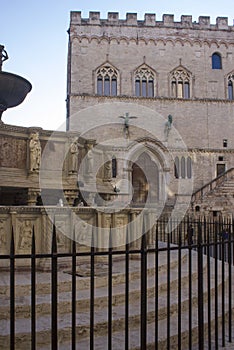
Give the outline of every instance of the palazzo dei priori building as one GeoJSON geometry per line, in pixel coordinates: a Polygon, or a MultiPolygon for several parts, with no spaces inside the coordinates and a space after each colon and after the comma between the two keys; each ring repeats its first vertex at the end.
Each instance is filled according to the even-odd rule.
{"type": "Polygon", "coordinates": [[[229,26],[227,17],[217,17],[215,25],[210,23],[210,17],[200,16],[197,22],[188,15],[182,15],[180,21],[175,21],[173,15],[163,15],[162,19],[158,19],[155,14],[145,14],[144,20],[138,20],[136,13],[126,13],[126,19],[120,19],[117,12],[109,12],[106,19],[100,19],[100,12],[89,12],[89,18],[83,18],[80,11],[71,11],[68,35],[67,86],[67,101],[66,132],[44,130],[39,127],[18,127],[1,123],[1,152],[0,167],[1,205],[56,205],[61,197],[64,203],[73,206],[113,206],[123,204],[128,207],[141,207],[148,203],[149,207],[159,206],[163,210],[170,210],[178,203],[195,212],[203,212],[215,216],[219,213],[232,213],[234,201],[234,44],[234,26],[229,26]]]}
{"type": "Polygon", "coordinates": [[[89,18],[82,18],[81,12],[71,12],[71,19],[69,31],[67,95],[67,130],[85,130],[96,124],[96,117],[101,127],[96,127],[87,134],[101,144],[104,138],[117,140],[123,132],[119,117],[124,111],[138,117],[129,121],[129,141],[126,148],[111,145],[107,151],[109,157],[117,168],[114,175],[119,179],[126,178],[134,187],[133,202],[141,202],[147,188],[142,170],[147,169],[150,179],[148,183],[153,202],[164,198],[167,205],[184,195],[196,192],[192,197],[192,209],[198,211],[203,210],[215,214],[220,211],[232,210],[234,190],[232,181],[234,156],[234,104],[234,27],[228,25],[228,17],[217,17],[216,24],[210,24],[210,17],[200,16],[197,22],[190,16],[181,15],[181,22],[176,22],[173,15],[163,15],[162,21],[157,19],[155,14],[145,14],[144,20],[137,20],[137,13],[126,13],[126,19],[120,19],[118,13],[108,13],[107,19],[100,19],[100,12],[90,12],[89,18]],[[88,122],[89,117],[80,111],[88,108],[92,122],[88,122]],[[105,126],[112,122],[105,137],[105,126]],[[177,131],[173,136],[172,127],[177,131]],[[131,162],[126,165],[126,158],[131,162]],[[147,112],[143,107],[152,110],[147,112]]]}

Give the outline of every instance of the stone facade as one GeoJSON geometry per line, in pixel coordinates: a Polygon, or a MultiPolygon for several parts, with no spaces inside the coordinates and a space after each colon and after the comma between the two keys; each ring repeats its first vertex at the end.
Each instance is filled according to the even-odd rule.
{"type": "MultiPolygon", "coordinates": [[[[130,104],[134,105],[138,119],[132,120],[130,143],[127,148],[118,151],[116,146],[110,153],[117,158],[122,169],[121,159],[129,159],[134,141],[143,146],[147,143],[148,153],[155,164],[165,162],[167,165],[161,169],[166,175],[164,199],[168,202],[171,192],[174,199],[182,194],[178,187],[178,180],[184,193],[190,195],[190,189],[185,190],[183,185],[190,177],[183,168],[183,157],[191,157],[193,192],[198,190],[224,172],[232,168],[234,159],[234,143],[233,134],[234,130],[233,87],[234,57],[234,26],[229,26],[227,17],[217,17],[216,24],[210,24],[210,17],[199,16],[198,22],[192,20],[192,16],[181,16],[181,22],[174,22],[174,15],[163,15],[162,20],[156,20],[155,14],[145,14],[144,20],[138,20],[136,13],[127,13],[126,19],[120,19],[118,13],[108,13],[108,19],[100,19],[100,12],[90,12],[89,18],[82,18],[81,12],[75,11],[70,14],[68,61],[67,129],[84,131],[88,130],[87,135],[96,139],[97,143],[102,142],[107,123],[114,124],[106,129],[109,139],[117,138],[121,133],[121,126],[117,122],[117,118],[130,104]],[[157,118],[157,132],[151,117],[153,131],[151,140],[147,130],[150,118],[143,118],[145,112],[144,107],[161,117],[161,126],[157,118]],[[169,114],[173,117],[172,127],[178,132],[180,141],[170,133],[168,140],[162,135],[169,114]],[[93,134],[88,127],[88,119],[83,116],[90,107],[92,111],[93,134]],[[174,165],[179,157],[179,174],[175,175],[174,165]],[[107,112],[98,112],[102,105],[107,112]],[[97,130],[96,118],[102,127],[97,130]],[[181,141],[187,147],[181,151],[181,141]]],[[[132,166],[127,176],[128,181],[132,182],[132,166]]],[[[118,175],[119,179],[124,178],[124,172],[120,171],[118,175]]]]}

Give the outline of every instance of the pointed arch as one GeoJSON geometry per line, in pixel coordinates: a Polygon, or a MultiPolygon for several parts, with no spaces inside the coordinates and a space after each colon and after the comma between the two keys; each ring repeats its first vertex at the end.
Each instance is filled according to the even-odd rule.
{"type": "Polygon", "coordinates": [[[110,62],[106,61],[106,62],[97,68],[94,75],[95,77],[95,92],[97,95],[108,96],[115,96],[119,95],[120,85],[120,77],[118,69],[111,64],[110,62]]]}
{"type": "Polygon", "coordinates": [[[154,97],[156,94],[156,73],[151,67],[144,63],[135,70],[134,75],[134,86],[135,96],[140,97],[154,97]]]}
{"type": "Polygon", "coordinates": [[[169,77],[170,95],[171,97],[180,98],[184,98],[186,99],[191,98],[192,86],[192,73],[184,67],[180,65],[170,72],[169,77]]]}

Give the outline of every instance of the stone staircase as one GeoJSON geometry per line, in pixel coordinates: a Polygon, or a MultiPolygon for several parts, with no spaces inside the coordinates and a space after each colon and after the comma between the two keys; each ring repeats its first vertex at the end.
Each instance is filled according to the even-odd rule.
{"type": "Polygon", "coordinates": [[[201,211],[203,212],[218,211],[224,214],[233,213],[232,209],[234,206],[234,168],[231,168],[223,174],[213,180],[204,186],[200,189],[193,193],[191,202],[193,207],[199,206],[201,211]]]}
{"type": "MultiPolygon", "coordinates": [[[[147,349],[155,349],[155,295],[158,295],[158,349],[165,349],[167,345],[167,308],[168,293],[167,272],[168,268],[166,251],[160,251],[158,271],[155,271],[155,253],[149,253],[147,257],[147,349]],[[158,288],[155,288],[155,277],[156,273],[158,278],[158,288]]],[[[16,350],[30,349],[31,335],[31,305],[31,279],[30,272],[17,271],[15,278],[15,338],[16,350]]],[[[94,350],[108,350],[108,265],[104,262],[95,264],[94,337],[94,350]]],[[[45,272],[36,272],[36,341],[38,350],[51,350],[51,273],[45,272]]],[[[112,286],[112,350],[121,350],[125,349],[125,264],[124,260],[113,261],[112,286]]],[[[89,346],[90,324],[90,279],[88,265],[77,266],[76,289],[77,293],[76,306],[76,330],[77,348],[86,350],[89,346]]],[[[66,350],[71,348],[71,311],[72,305],[71,300],[72,280],[71,271],[67,270],[58,272],[58,334],[59,350],[66,350]]],[[[129,318],[128,322],[129,334],[129,349],[134,350],[140,349],[140,303],[141,297],[140,284],[140,275],[141,263],[140,259],[131,259],[129,263],[129,318]]],[[[170,250],[170,349],[177,349],[178,331],[178,250],[170,250]]],[[[0,349],[10,349],[10,304],[9,273],[1,271],[0,276],[0,349]]],[[[189,321],[188,252],[185,248],[181,253],[181,333],[182,349],[189,350],[189,321]]],[[[192,283],[191,301],[192,305],[192,340],[196,347],[198,340],[198,319],[197,310],[198,306],[197,273],[197,251],[191,250],[192,269],[191,273],[192,283]]],[[[211,323],[215,323],[214,284],[214,263],[211,257],[210,279],[211,323]]],[[[204,278],[204,328],[207,332],[207,277],[204,278]]],[[[221,275],[222,265],[218,262],[218,296],[221,306],[221,275]]],[[[207,259],[204,258],[204,277],[207,273],[207,259]]],[[[225,279],[227,278],[228,268],[225,264],[225,279]]],[[[221,318],[221,308],[219,308],[219,315],[221,318]]]]}

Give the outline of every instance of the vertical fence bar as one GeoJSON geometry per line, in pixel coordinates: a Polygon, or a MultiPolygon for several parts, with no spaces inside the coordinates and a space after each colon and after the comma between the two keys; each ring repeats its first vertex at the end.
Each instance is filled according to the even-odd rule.
{"type": "Polygon", "coordinates": [[[229,275],[228,282],[228,293],[229,299],[228,297],[229,305],[229,322],[228,320],[229,328],[229,342],[232,342],[232,263],[231,252],[232,254],[231,246],[233,243],[233,224],[232,226],[230,222],[229,224],[229,228],[228,245],[228,271],[229,269],[228,277],[229,275]]]}
{"type": "Polygon", "coordinates": [[[35,255],[36,251],[35,246],[35,234],[34,225],[33,227],[32,237],[31,256],[31,349],[34,350],[36,349],[36,262],[35,255]]]}
{"type": "MultiPolygon", "coordinates": [[[[189,321],[188,319],[189,325],[189,349],[192,349],[192,245],[191,245],[192,243],[190,239],[188,242],[188,264],[188,270],[189,274],[188,279],[189,279],[188,283],[189,301],[189,305],[188,309],[189,315],[189,321]]],[[[189,228],[189,219],[188,221],[188,226],[189,228]]],[[[188,230],[188,228],[186,229],[188,230]]]]}
{"type": "Polygon", "coordinates": [[[72,331],[72,350],[76,350],[76,249],[75,232],[75,228],[73,232],[72,249],[72,331]]]}
{"type": "Polygon", "coordinates": [[[156,228],[155,247],[155,350],[158,350],[158,308],[159,304],[158,299],[158,269],[159,265],[158,256],[159,253],[158,248],[158,223],[157,221],[156,228]]]}
{"type": "Polygon", "coordinates": [[[222,346],[225,347],[225,250],[226,246],[225,233],[226,231],[225,222],[224,225],[222,232],[222,240],[221,244],[222,248],[222,277],[221,275],[222,283],[221,281],[222,285],[222,346]]]}
{"type": "Polygon", "coordinates": [[[218,243],[217,239],[218,233],[218,224],[219,223],[215,222],[215,229],[214,244],[214,248],[215,268],[215,350],[218,350],[218,333],[219,335],[218,328],[218,243]]]}
{"type": "Polygon", "coordinates": [[[211,350],[211,292],[210,294],[211,288],[211,279],[210,260],[210,231],[210,223],[208,219],[207,228],[207,297],[208,295],[207,305],[208,311],[207,309],[208,315],[207,314],[208,324],[208,349],[211,350]]]}
{"type": "MultiPolygon", "coordinates": [[[[178,234],[179,234],[178,240],[179,238],[178,247],[178,350],[181,350],[181,281],[182,274],[181,276],[181,245],[182,243],[181,230],[179,226],[179,230],[178,234]]],[[[186,228],[184,227],[183,227],[184,229],[186,228]]]]}
{"type": "Polygon", "coordinates": [[[144,217],[143,220],[143,232],[141,244],[141,350],[143,350],[147,349],[147,297],[147,250],[146,235],[144,221],[144,217]]]}
{"type": "Polygon", "coordinates": [[[13,227],[12,230],[11,242],[10,251],[10,349],[13,350],[15,349],[15,251],[14,234],[13,227]]]}
{"type": "Polygon", "coordinates": [[[112,350],[112,259],[113,261],[112,252],[113,251],[112,244],[112,228],[110,227],[109,239],[109,243],[108,262],[108,350],[112,350]]]}
{"type": "Polygon", "coordinates": [[[90,256],[91,261],[90,262],[91,266],[90,285],[90,350],[93,350],[94,348],[94,296],[95,298],[94,291],[95,286],[94,283],[94,276],[95,272],[94,268],[95,262],[95,237],[96,231],[94,227],[92,227],[92,231],[91,250],[91,258],[90,256]]]}
{"type": "Polygon", "coordinates": [[[58,331],[57,318],[58,314],[57,305],[58,300],[57,299],[57,285],[58,287],[57,275],[58,271],[57,270],[57,246],[56,231],[55,224],[53,224],[52,243],[52,259],[51,280],[52,280],[51,287],[51,314],[52,312],[51,319],[51,349],[53,350],[57,350],[58,340],[58,331]]]}
{"type": "Polygon", "coordinates": [[[126,237],[125,256],[125,350],[129,350],[129,224],[127,226],[126,233],[126,237]]]}
{"type": "Polygon", "coordinates": [[[204,349],[204,310],[203,291],[203,261],[202,240],[202,229],[201,224],[199,221],[198,228],[198,322],[199,342],[199,349],[204,349]]]}
{"type": "Polygon", "coordinates": [[[168,232],[167,237],[167,349],[170,350],[170,299],[171,301],[170,294],[170,232],[168,232]]]}

